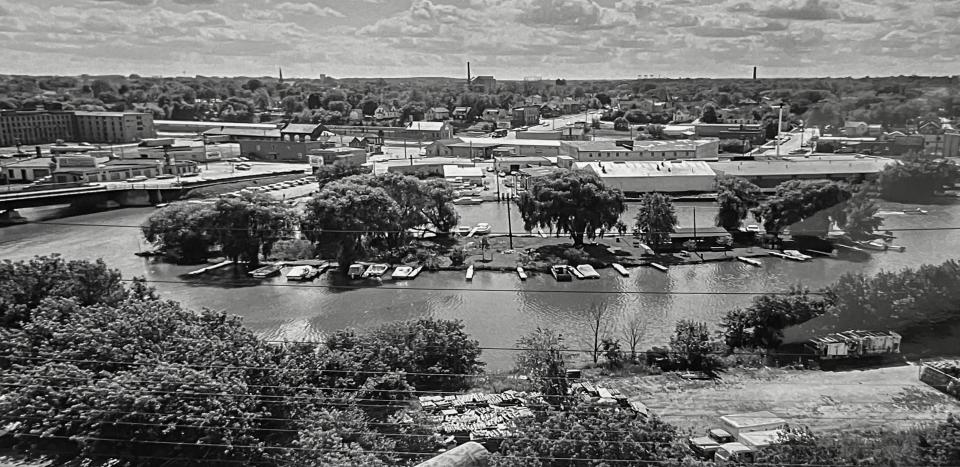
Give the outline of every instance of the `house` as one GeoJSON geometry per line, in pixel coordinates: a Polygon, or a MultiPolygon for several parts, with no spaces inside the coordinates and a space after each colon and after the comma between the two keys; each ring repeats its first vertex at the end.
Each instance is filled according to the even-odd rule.
{"type": "Polygon", "coordinates": [[[273,140],[241,140],[239,143],[240,154],[245,157],[248,157],[259,160],[278,161],[293,161],[306,163],[308,160],[307,156],[314,150],[332,147],[335,145],[333,141],[295,141],[287,140],[283,141],[273,140]]]}
{"type": "Polygon", "coordinates": [[[451,114],[452,118],[455,120],[467,120],[470,116],[472,108],[470,107],[466,107],[460,106],[462,107],[456,107],[451,114]]]}
{"type": "Polygon", "coordinates": [[[349,113],[346,119],[350,124],[360,124],[364,121],[363,114],[361,109],[357,108],[358,109],[352,109],[349,113]]]}
{"type": "Polygon", "coordinates": [[[418,141],[432,141],[444,139],[451,139],[453,136],[453,126],[448,122],[437,122],[415,121],[408,125],[404,132],[405,138],[418,141]]]}
{"type": "Polygon", "coordinates": [[[960,157],[960,132],[954,131],[949,131],[943,134],[944,140],[942,151],[942,157],[960,157]]]}
{"type": "Polygon", "coordinates": [[[541,105],[544,103],[542,95],[536,94],[524,98],[524,105],[541,105]]]}
{"type": "Polygon", "coordinates": [[[2,171],[6,178],[8,183],[29,183],[50,175],[53,165],[53,159],[48,157],[34,157],[8,163],[2,165],[2,171]]]}
{"type": "Polygon", "coordinates": [[[882,125],[878,124],[868,124],[867,136],[876,137],[880,136],[884,134],[884,129],[882,125]]]}
{"type": "Polygon", "coordinates": [[[447,108],[443,107],[434,107],[429,109],[425,112],[424,119],[428,121],[442,121],[449,120],[451,117],[450,112],[447,108]]]}
{"type": "Polygon", "coordinates": [[[526,106],[513,107],[512,111],[512,117],[511,122],[514,127],[527,126],[539,124],[540,118],[540,106],[530,105],[526,106]]]}
{"type": "Polygon", "coordinates": [[[458,138],[454,138],[452,139],[441,139],[433,141],[425,147],[424,157],[452,157],[452,152],[450,145],[464,142],[458,138]]]}
{"type": "Polygon", "coordinates": [[[865,136],[868,132],[869,126],[866,122],[860,121],[846,121],[843,128],[843,133],[847,136],[856,136],[854,137],[865,136]]]}
{"type": "Polygon", "coordinates": [[[396,108],[392,106],[388,107],[383,105],[378,106],[373,115],[374,120],[381,122],[393,120],[398,120],[400,116],[400,112],[396,108]]]}
{"type": "Polygon", "coordinates": [[[322,136],[324,129],[323,125],[319,124],[301,124],[291,123],[280,129],[281,140],[288,141],[296,141],[301,142],[326,140],[322,136]]]}
{"type": "Polygon", "coordinates": [[[331,147],[327,148],[320,148],[311,150],[308,156],[308,159],[315,172],[318,166],[323,165],[331,165],[339,161],[341,161],[356,165],[361,165],[367,162],[367,154],[366,150],[362,148],[344,147],[331,147]]]}
{"type": "Polygon", "coordinates": [[[481,115],[482,120],[490,122],[496,122],[500,120],[508,118],[508,113],[505,109],[493,108],[484,109],[481,115]]]}

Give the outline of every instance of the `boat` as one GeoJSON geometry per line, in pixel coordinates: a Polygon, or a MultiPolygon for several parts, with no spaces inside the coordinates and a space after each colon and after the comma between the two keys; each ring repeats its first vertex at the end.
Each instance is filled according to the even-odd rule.
{"type": "Polygon", "coordinates": [[[584,276],[579,270],[572,266],[567,266],[570,275],[577,278],[581,280],[584,279],[584,276]]]}
{"type": "Polygon", "coordinates": [[[170,203],[159,203],[155,205],[155,208],[164,208],[170,205],[168,204],[170,203]]]}
{"type": "Polygon", "coordinates": [[[412,270],[408,275],[407,278],[409,279],[413,279],[417,277],[423,269],[423,266],[418,266],[412,270]]]}
{"type": "Polygon", "coordinates": [[[408,266],[400,266],[395,269],[391,275],[391,279],[395,280],[404,279],[408,279],[413,271],[413,268],[408,266]]]}
{"type": "Polygon", "coordinates": [[[783,252],[771,250],[768,253],[773,256],[779,257],[785,259],[793,260],[802,262],[808,259],[800,256],[797,256],[783,252]]]}
{"type": "Polygon", "coordinates": [[[315,279],[319,273],[314,267],[307,265],[293,267],[286,275],[287,281],[306,281],[315,279]]]}
{"type": "Polygon", "coordinates": [[[564,265],[555,265],[550,267],[550,271],[554,278],[559,282],[572,281],[572,277],[568,271],[568,266],[564,265]]]}
{"type": "Polygon", "coordinates": [[[456,227],[452,230],[452,232],[462,236],[466,236],[472,231],[473,227],[461,225],[456,227]]]}
{"type": "Polygon", "coordinates": [[[739,256],[735,258],[737,259],[737,260],[755,267],[760,267],[763,265],[760,261],[745,257],[739,256]]]}
{"type": "Polygon", "coordinates": [[[612,263],[612,267],[619,273],[624,277],[628,277],[630,273],[629,272],[626,268],[618,263],[612,263]]]}
{"type": "Polygon", "coordinates": [[[589,264],[583,264],[576,266],[576,270],[582,274],[583,278],[588,279],[599,279],[600,277],[599,273],[589,264]]]}
{"type": "Polygon", "coordinates": [[[453,200],[453,204],[460,205],[478,205],[483,203],[483,199],[479,197],[463,196],[465,197],[460,197],[453,200]]]}
{"type": "Polygon", "coordinates": [[[361,277],[366,278],[374,278],[381,277],[390,267],[386,264],[378,263],[372,265],[363,273],[361,277]]]}
{"type": "Polygon", "coordinates": [[[907,214],[924,215],[928,213],[928,211],[918,208],[909,208],[902,211],[905,214],[907,214]]]}
{"type": "Polygon", "coordinates": [[[221,262],[214,265],[208,266],[189,272],[188,271],[188,275],[197,275],[202,274],[211,270],[217,269],[235,263],[231,260],[226,260],[221,262]]]}
{"type": "Polygon", "coordinates": [[[282,264],[276,264],[274,265],[269,265],[263,266],[259,268],[249,272],[249,275],[255,278],[265,278],[280,274],[282,268],[282,264]]]}
{"type": "Polygon", "coordinates": [[[353,264],[349,266],[347,274],[349,278],[354,279],[360,278],[363,275],[367,268],[367,266],[362,264],[353,264]]]}
{"type": "Polygon", "coordinates": [[[465,279],[469,281],[473,279],[474,275],[474,267],[475,266],[471,265],[466,269],[465,279]]]}
{"type": "Polygon", "coordinates": [[[491,233],[491,227],[489,223],[479,223],[475,226],[473,234],[476,235],[486,235],[491,233]]]}
{"type": "Polygon", "coordinates": [[[521,267],[517,267],[516,269],[518,276],[520,280],[526,280],[528,277],[523,268],[521,267]]]}
{"type": "Polygon", "coordinates": [[[800,252],[801,251],[795,250],[784,250],[784,253],[790,255],[807,260],[812,259],[813,257],[800,252]]]}
{"type": "Polygon", "coordinates": [[[665,266],[658,263],[652,262],[649,263],[649,265],[663,272],[667,272],[668,268],[665,266]]]}
{"type": "Polygon", "coordinates": [[[870,241],[863,241],[855,242],[856,245],[862,248],[870,250],[879,251],[886,251],[888,247],[886,244],[879,240],[872,240],[870,241]]]}
{"type": "Polygon", "coordinates": [[[317,269],[317,276],[322,275],[325,271],[331,267],[331,266],[330,262],[324,261],[315,267],[316,271],[317,269]]]}

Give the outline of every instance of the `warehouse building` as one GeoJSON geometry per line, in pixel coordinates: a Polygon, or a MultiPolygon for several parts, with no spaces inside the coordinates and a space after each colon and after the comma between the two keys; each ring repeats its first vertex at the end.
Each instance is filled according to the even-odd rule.
{"type": "Polygon", "coordinates": [[[842,181],[853,180],[857,182],[876,178],[887,165],[897,163],[895,160],[881,157],[856,155],[845,156],[837,155],[826,156],[787,158],[780,160],[736,161],[722,161],[708,162],[709,166],[719,175],[726,175],[744,178],[762,188],[773,188],[782,182],[795,179],[814,180],[831,180],[842,181]]]}
{"type": "Polygon", "coordinates": [[[705,161],[685,161],[666,161],[586,162],[575,163],[574,168],[590,170],[599,176],[608,187],[618,188],[629,196],[636,194],[653,192],[668,193],[700,193],[713,191],[716,174],[705,161]]]}

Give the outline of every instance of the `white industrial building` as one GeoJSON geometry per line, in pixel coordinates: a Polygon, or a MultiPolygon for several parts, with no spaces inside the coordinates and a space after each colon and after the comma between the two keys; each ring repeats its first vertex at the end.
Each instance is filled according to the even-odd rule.
{"type": "Polygon", "coordinates": [[[595,161],[658,161],[680,159],[690,159],[717,160],[719,152],[719,140],[652,140],[630,141],[608,141],[597,140],[593,141],[561,141],[560,153],[580,162],[595,161]]]}
{"type": "Polygon", "coordinates": [[[453,165],[443,165],[443,175],[446,180],[451,181],[460,181],[476,185],[483,185],[483,181],[484,173],[480,167],[468,167],[453,165]]]}
{"type": "Polygon", "coordinates": [[[617,188],[626,193],[645,193],[649,192],[672,193],[708,192],[714,191],[716,174],[705,161],[674,160],[670,161],[636,161],[614,162],[579,162],[574,164],[575,168],[589,170],[597,174],[608,187],[617,188]]]}

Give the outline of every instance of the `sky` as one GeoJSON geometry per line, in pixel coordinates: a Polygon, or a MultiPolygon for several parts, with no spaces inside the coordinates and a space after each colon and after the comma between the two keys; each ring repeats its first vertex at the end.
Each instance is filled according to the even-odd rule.
{"type": "Polygon", "coordinates": [[[281,66],[285,77],[351,77],[466,76],[465,63],[470,60],[473,75],[492,75],[501,80],[530,77],[578,79],[635,78],[639,76],[686,77],[749,77],[756,65],[760,77],[927,75],[960,74],[960,0],[322,0],[0,0],[0,74],[138,74],[146,76],[275,76],[281,66]]]}

